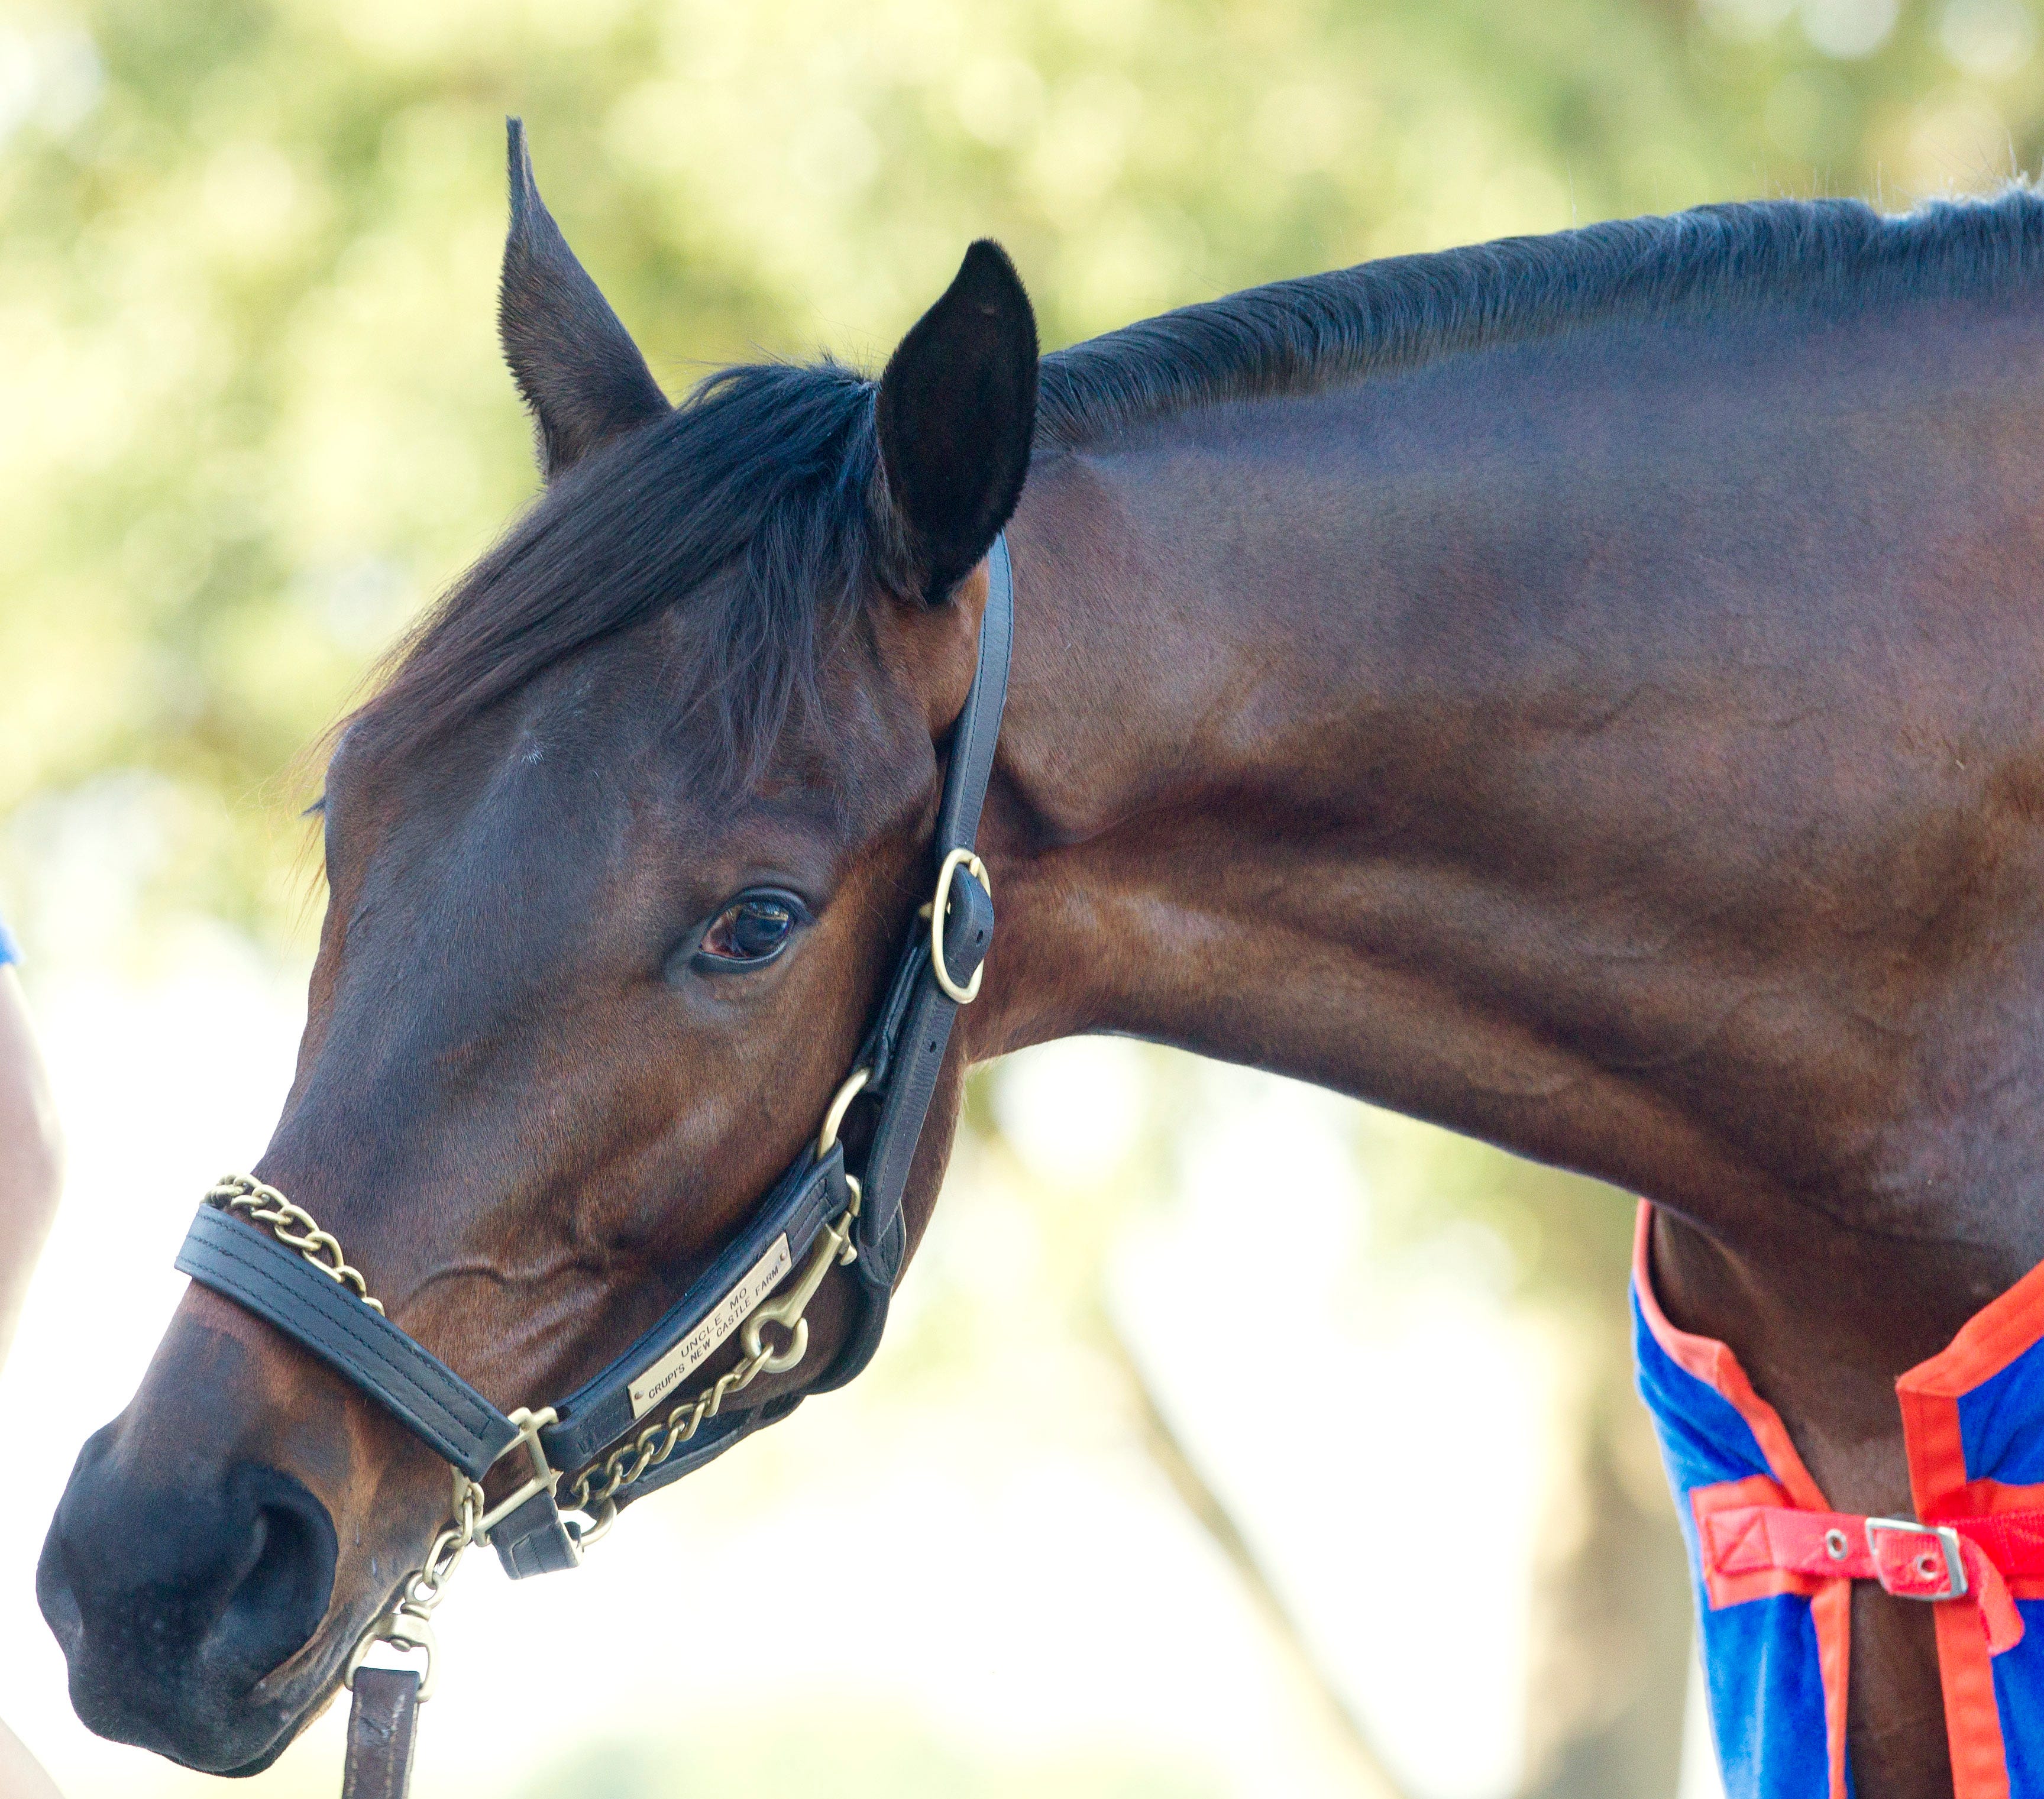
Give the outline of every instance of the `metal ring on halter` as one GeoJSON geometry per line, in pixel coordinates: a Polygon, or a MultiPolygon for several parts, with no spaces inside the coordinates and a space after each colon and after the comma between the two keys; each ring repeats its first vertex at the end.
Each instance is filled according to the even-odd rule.
{"type": "Polygon", "coordinates": [[[828,1108],[819,1132],[816,1154],[820,1159],[827,1155],[837,1140],[839,1131],[851,1104],[868,1084],[871,1072],[870,1067],[863,1067],[855,1071],[840,1087],[828,1108]]]}
{"type": "Polygon", "coordinates": [[[798,1364],[806,1353],[810,1328],[805,1313],[832,1267],[839,1263],[849,1246],[855,1205],[820,1233],[809,1260],[793,1285],[758,1307],[745,1320],[740,1331],[741,1351],[747,1362],[760,1360],[760,1371],[772,1374],[786,1371],[798,1364]],[[761,1335],[763,1327],[770,1323],[789,1334],[790,1341],[778,1352],[766,1350],[761,1335]]]}
{"type": "Polygon", "coordinates": [[[975,968],[969,982],[961,987],[950,975],[946,959],[943,939],[943,924],[951,888],[956,870],[962,865],[990,895],[991,884],[984,861],[970,848],[958,848],[949,851],[941,865],[930,914],[932,971],[941,990],[961,1007],[972,1003],[980,993],[985,963],[975,968]]]}
{"type": "MultiPolygon", "coordinates": [[[[851,1104],[868,1085],[871,1074],[870,1067],[862,1067],[855,1070],[840,1086],[827,1109],[818,1136],[816,1153],[819,1159],[827,1155],[837,1142],[839,1132],[851,1104]]],[[[843,1178],[851,1194],[851,1204],[841,1224],[841,1230],[828,1233],[840,1239],[836,1257],[840,1265],[848,1265],[858,1258],[850,1227],[851,1220],[856,1217],[863,1203],[863,1187],[858,1178],[847,1171],[843,1178]]]]}
{"type": "Polygon", "coordinates": [[[618,1514],[618,1507],[614,1499],[601,1502],[593,1511],[586,1512],[588,1523],[578,1525],[571,1521],[570,1526],[575,1534],[578,1546],[585,1551],[602,1539],[610,1530],[618,1514]]]}
{"type": "Polygon", "coordinates": [[[551,1467],[540,1440],[540,1430],[558,1421],[556,1409],[550,1405],[535,1411],[521,1406],[506,1414],[510,1422],[518,1427],[520,1436],[498,1455],[498,1463],[522,1447],[528,1455],[528,1478],[505,1497],[482,1513],[473,1528],[474,1540],[488,1545],[490,1529],[537,1493],[557,1490],[562,1474],[551,1467]]]}

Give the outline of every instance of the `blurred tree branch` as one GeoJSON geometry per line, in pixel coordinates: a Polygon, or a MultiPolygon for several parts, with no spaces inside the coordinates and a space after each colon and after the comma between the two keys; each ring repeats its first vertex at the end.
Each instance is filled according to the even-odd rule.
{"type": "Polygon", "coordinates": [[[1569,1462],[1543,1512],[1543,1554],[1536,1564],[1532,1655],[1528,1677],[1526,1799],[1669,1799],[1678,1786],[1692,1621],[1688,1568],[1647,1420],[1632,1390],[1631,1360],[1621,1333],[1609,1329],[1612,1306],[1585,1304],[1589,1317],[1577,1359],[1580,1371],[1563,1448],[1569,1462]]]}
{"type": "Polygon", "coordinates": [[[1649,1420],[1634,1390],[1627,1281],[1635,1201],[1600,1183],[1448,1136],[1391,1136],[1366,1117],[1362,1144],[1392,1246],[1416,1247],[1450,1222],[1492,1232],[1508,1253],[1512,1302],[1551,1321],[1562,1350],[1555,1477],[1541,1496],[1528,1674],[1523,1799],[1668,1799],[1678,1782],[1692,1624],[1687,1563],[1649,1420]]]}
{"type": "Polygon", "coordinates": [[[1231,1514],[1189,1456],[1161,1405],[1135,1351],[1110,1316],[1102,1334],[1136,1405],[1143,1447],[1182,1503],[1231,1566],[1302,1685],[1314,1693],[1347,1755],[1359,1792],[1370,1799],[1410,1799],[1385,1766],[1366,1729],[1316,1658],[1313,1649],[1231,1514]]]}

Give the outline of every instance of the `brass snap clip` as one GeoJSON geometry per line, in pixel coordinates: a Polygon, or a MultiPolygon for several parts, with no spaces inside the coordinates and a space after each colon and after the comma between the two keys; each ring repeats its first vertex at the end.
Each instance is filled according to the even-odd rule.
{"type": "Polygon", "coordinates": [[[436,1639],[428,1616],[402,1603],[378,1619],[365,1634],[349,1656],[344,1674],[343,1686],[352,1692],[355,1676],[371,1650],[379,1643],[388,1643],[400,1651],[419,1651],[425,1658],[417,1698],[421,1705],[432,1696],[436,1672],[436,1639]]]}

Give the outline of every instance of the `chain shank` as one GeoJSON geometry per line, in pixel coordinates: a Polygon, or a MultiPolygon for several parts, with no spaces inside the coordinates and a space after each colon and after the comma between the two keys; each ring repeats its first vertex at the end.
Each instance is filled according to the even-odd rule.
{"type": "MultiPolygon", "coordinates": [[[[597,1520],[593,1533],[607,1528],[619,1493],[658,1466],[694,1436],[705,1420],[717,1416],[726,1399],[749,1386],[762,1372],[785,1372],[799,1363],[808,1346],[805,1308],[831,1266],[849,1262],[856,1254],[851,1237],[863,1196],[857,1181],[851,1182],[852,1201],[835,1224],[825,1227],[810,1253],[810,1261],[784,1295],[770,1296],[751,1315],[738,1334],[744,1353],[738,1362],[709,1386],[671,1409],[664,1420],[649,1426],[569,1482],[571,1505],[597,1520]],[[788,1345],[780,1351],[760,1340],[761,1321],[770,1321],[789,1332],[788,1345]]],[[[840,1110],[835,1103],[825,1132],[833,1135],[840,1110]]],[[[864,1070],[846,1084],[852,1094],[864,1083],[864,1070]]]]}
{"type": "Polygon", "coordinates": [[[385,1308],[369,1293],[364,1276],[347,1262],[338,1240],[320,1228],[313,1216],[277,1190],[244,1174],[225,1176],[208,1191],[206,1200],[267,1229],[278,1241],[298,1251],[304,1259],[355,1294],[364,1304],[381,1314],[385,1308]]]}

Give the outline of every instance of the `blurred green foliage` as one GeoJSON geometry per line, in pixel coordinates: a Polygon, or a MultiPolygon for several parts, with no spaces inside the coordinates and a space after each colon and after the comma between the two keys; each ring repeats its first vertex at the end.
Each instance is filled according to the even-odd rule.
{"type": "MultiPolygon", "coordinates": [[[[503,113],[528,117],[543,181],[572,239],[675,389],[709,362],[830,348],[874,361],[943,282],[968,238],[991,232],[1017,254],[1052,344],[1238,286],[1368,257],[1701,201],[1785,191],[1911,194],[1994,183],[2035,153],[2044,102],[2028,0],[1551,0],[1536,8],[1489,0],[181,0],[8,1],[0,23],[0,817],[40,795],[42,813],[118,769],[153,771],[129,800],[152,814],[149,894],[279,935],[302,927],[288,814],[308,796],[294,759],[356,691],[378,649],[488,540],[533,487],[525,432],[492,342],[503,113]]],[[[0,851],[0,899],[21,900],[42,834],[0,851]]]]}

